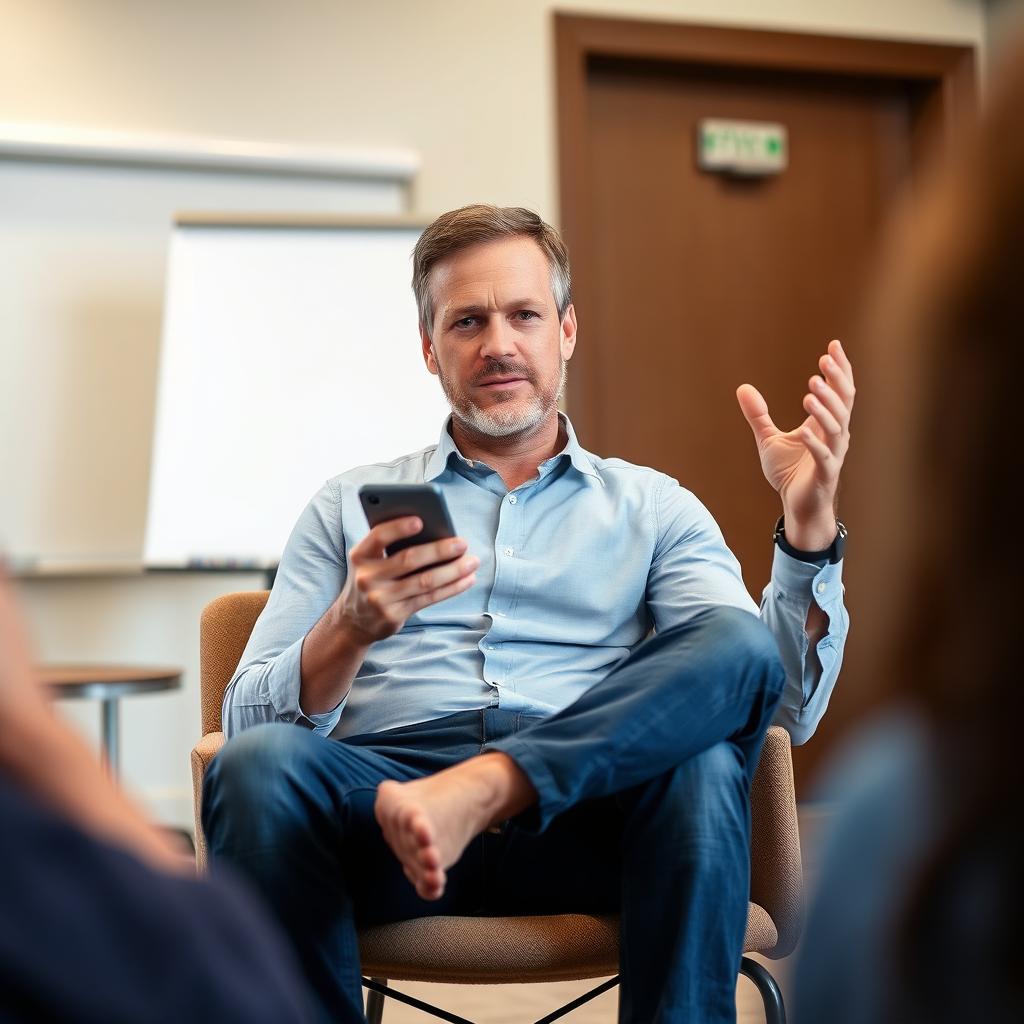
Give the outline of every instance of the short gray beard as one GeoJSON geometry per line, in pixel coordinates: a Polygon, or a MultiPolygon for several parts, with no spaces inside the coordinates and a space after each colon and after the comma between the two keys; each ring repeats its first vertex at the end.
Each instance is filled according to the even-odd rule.
{"type": "Polygon", "coordinates": [[[438,362],[438,376],[442,389],[455,417],[463,422],[475,432],[490,437],[508,437],[528,433],[538,427],[558,405],[564,393],[567,380],[567,362],[560,358],[560,376],[556,392],[536,393],[534,399],[525,409],[503,411],[501,404],[488,411],[479,408],[460,387],[448,378],[438,362]]]}

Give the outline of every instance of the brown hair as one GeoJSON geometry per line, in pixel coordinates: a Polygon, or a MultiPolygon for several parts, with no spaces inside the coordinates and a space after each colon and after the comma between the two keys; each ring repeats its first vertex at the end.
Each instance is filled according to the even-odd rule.
{"type": "MultiPolygon", "coordinates": [[[[1020,111],[1024,104],[1024,67],[1019,61],[995,92],[969,156],[945,178],[908,226],[913,232],[902,284],[910,353],[902,387],[918,391],[916,423],[910,435],[910,502],[913,530],[909,615],[901,631],[902,685],[936,723],[962,730],[973,722],[983,725],[983,735],[1011,737],[1004,731],[1011,722],[1014,735],[1024,709],[1024,689],[1018,684],[1020,657],[1019,605],[1024,578],[1024,553],[1017,541],[1021,398],[1024,367],[1024,132],[1020,132],[1020,111]]],[[[986,743],[978,758],[1001,756],[998,744],[986,743]]]]}
{"type": "MultiPolygon", "coordinates": [[[[1024,713],[1020,613],[1024,555],[1017,533],[1024,340],[1024,138],[1019,115],[1024,105],[1024,60],[1006,61],[1004,78],[995,88],[975,141],[905,222],[892,281],[880,305],[885,340],[903,363],[891,388],[889,414],[909,404],[911,415],[898,421],[891,414],[887,429],[902,448],[899,513],[910,562],[887,666],[905,698],[923,713],[933,737],[935,784],[944,808],[945,828],[909,892],[898,936],[903,993],[921,1008],[941,1002],[941,988],[931,984],[941,948],[952,938],[950,906],[973,856],[999,872],[1001,904],[987,922],[986,951],[991,976],[1017,988],[1013,952],[1024,904],[1024,884],[1018,871],[1024,856],[1016,819],[1024,779],[1019,744],[1024,713]]],[[[938,1004],[928,1019],[945,1019],[938,1004]]]]}
{"type": "Polygon", "coordinates": [[[430,273],[437,264],[460,250],[479,244],[510,237],[526,237],[534,240],[548,259],[551,272],[551,286],[559,317],[563,317],[571,302],[571,281],[568,252],[558,232],[532,211],[519,207],[500,207],[484,204],[474,204],[444,213],[429,225],[418,240],[413,253],[413,274],[412,285],[417,304],[420,327],[430,337],[435,310],[430,285],[430,273]]]}

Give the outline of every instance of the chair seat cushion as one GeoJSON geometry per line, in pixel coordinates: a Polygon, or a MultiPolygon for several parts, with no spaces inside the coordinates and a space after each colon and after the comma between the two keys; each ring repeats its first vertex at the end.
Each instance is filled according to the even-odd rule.
{"type": "MultiPolygon", "coordinates": [[[[618,972],[618,915],[563,914],[559,915],[490,918],[435,916],[368,928],[359,933],[363,974],[379,978],[473,984],[558,981],[610,976],[618,972]]],[[[778,943],[777,931],[767,911],[755,904],[750,904],[744,952],[768,952],[778,943]]]]}

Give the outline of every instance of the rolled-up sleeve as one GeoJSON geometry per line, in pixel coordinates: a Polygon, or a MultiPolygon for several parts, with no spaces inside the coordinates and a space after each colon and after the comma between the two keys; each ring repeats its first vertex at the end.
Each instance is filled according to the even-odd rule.
{"type": "Polygon", "coordinates": [[[344,700],[335,708],[322,714],[305,714],[300,704],[302,646],[306,635],[340,593],[346,577],[346,559],[342,529],[340,496],[330,480],[314,495],[301,514],[286,544],[267,606],[256,623],[238,667],[225,692],[222,708],[223,728],[229,737],[252,726],[277,721],[297,724],[322,734],[332,732],[343,712],[344,700]]]}
{"type": "Polygon", "coordinates": [[[771,581],[763,592],[760,609],[762,618],[775,635],[788,680],[774,721],[789,730],[795,744],[802,744],[810,738],[825,712],[839,673],[849,625],[849,616],[844,604],[842,576],[843,562],[822,565],[798,560],[775,547],[771,581]],[[806,631],[807,616],[813,601],[828,618],[828,629],[812,650],[806,631]]]}
{"type": "MultiPolygon", "coordinates": [[[[796,745],[809,740],[825,711],[839,672],[849,621],[843,602],[842,563],[824,565],[799,561],[775,547],[771,580],[763,593],[759,615],[775,636],[786,678],[775,722],[787,729],[796,745]],[[805,627],[812,600],[828,615],[829,628],[812,651],[805,627]]],[[[728,604],[758,614],[758,608],[744,586],[738,562],[729,549],[715,520],[697,498],[671,478],[666,478],[658,502],[658,540],[648,585],[648,606],[657,629],[685,621],[705,607],[728,604]]]]}

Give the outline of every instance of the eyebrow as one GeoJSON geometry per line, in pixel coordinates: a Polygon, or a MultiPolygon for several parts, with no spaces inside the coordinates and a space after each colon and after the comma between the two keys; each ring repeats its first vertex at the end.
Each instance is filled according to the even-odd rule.
{"type": "MultiPolygon", "coordinates": [[[[457,320],[472,315],[480,315],[485,314],[489,311],[489,307],[477,304],[471,304],[453,308],[444,314],[445,321],[457,320]]],[[[534,297],[525,297],[516,299],[506,304],[506,308],[519,309],[527,308],[532,309],[543,307],[546,303],[534,297]]]]}

